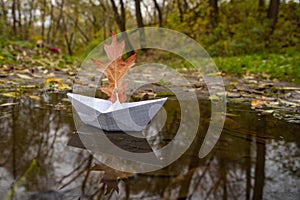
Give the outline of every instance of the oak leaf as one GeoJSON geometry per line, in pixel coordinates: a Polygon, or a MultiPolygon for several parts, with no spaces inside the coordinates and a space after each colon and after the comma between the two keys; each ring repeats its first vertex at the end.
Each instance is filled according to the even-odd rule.
{"type": "Polygon", "coordinates": [[[123,83],[123,79],[131,67],[134,66],[136,58],[136,53],[124,60],[122,58],[123,51],[125,47],[125,41],[118,42],[115,34],[112,32],[112,41],[110,45],[105,44],[104,49],[108,58],[108,62],[104,62],[100,60],[92,59],[93,63],[98,67],[98,70],[105,74],[109,81],[109,85],[107,86],[100,87],[100,90],[108,95],[110,101],[114,102],[118,101],[122,103],[126,101],[126,91],[127,83],[123,83]]]}

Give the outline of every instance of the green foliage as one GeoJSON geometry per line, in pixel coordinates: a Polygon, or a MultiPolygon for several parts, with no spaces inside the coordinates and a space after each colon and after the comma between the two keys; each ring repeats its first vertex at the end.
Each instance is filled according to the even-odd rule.
{"type": "Polygon", "coordinates": [[[240,76],[248,74],[258,74],[262,78],[278,79],[287,81],[291,82],[300,83],[300,52],[288,52],[285,54],[278,54],[270,53],[247,55],[241,56],[225,57],[227,58],[221,57],[217,57],[213,59],[220,71],[221,70],[240,76]]]}
{"type": "Polygon", "coordinates": [[[95,40],[92,40],[89,44],[82,48],[82,50],[77,52],[77,54],[80,60],[84,60],[92,50],[98,46],[102,41],[98,39],[93,39],[95,40]]]}
{"type": "Polygon", "coordinates": [[[278,20],[276,26],[276,27],[273,33],[270,37],[268,47],[268,51],[272,50],[274,52],[286,52],[291,50],[289,49],[294,49],[298,51],[300,51],[300,16],[300,4],[295,2],[289,2],[285,4],[281,4],[279,12],[278,20]]]}
{"type": "Polygon", "coordinates": [[[274,30],[270,28],[267,16],[267,7],[261,11],[258,7],[258,2],[251,0],[246,0],[242,1],[235,1],[234,3],[230,1],[222,1],[219,5],[219,10],[218,23],[216,27],[212,27],[210,20],[210,8],[206,1],[202,1],[195,7],[187,11],[183,16],[183,22],[180,21],[179,12],[176,10],[170,14],[166,20],[166,26],[173,29],[183,32],[200,42],[212,56],[234,56],[248,54],[269,52],[278,53],[284,53],[291,48],[300,51],[300,34],[299,30],[300,12],[300,7],[299,3],[293,2],[281,3],[278,16],[278,20],[274,30]]]}

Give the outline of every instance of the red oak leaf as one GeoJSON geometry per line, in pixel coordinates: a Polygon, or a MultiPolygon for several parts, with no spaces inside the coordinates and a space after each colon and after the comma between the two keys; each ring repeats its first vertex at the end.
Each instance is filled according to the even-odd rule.
{"type": "Polygon", "coordinates": [[[122,53],[124,49],[125,45],[125,41],[118,42],[115,34],[112,32],[112,41],[110,45],[105,44],[104,49],[107,55],[109,61],[105,62],[98,60],[93,59],[94,64],[97,66],[99,71],[103,72],[109,81],[109,85],[104,87],[100,87],[101,90],[109,96],[109,100],[113,102],[120,101],[118,102],[122,103],[126,101],[126,91],[127,84],[122,83],[123,79],[131,67],[134,66],[136,58],[136,53],[125,60],[122,59],[122,53]]]}

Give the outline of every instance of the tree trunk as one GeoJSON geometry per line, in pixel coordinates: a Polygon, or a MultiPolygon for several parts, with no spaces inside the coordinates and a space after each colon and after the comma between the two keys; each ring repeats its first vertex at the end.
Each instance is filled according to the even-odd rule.
{"type": "Polygon", "coordinates": [[[54,12],[53,14],[54,10],[54,7],[51,1],[50,2],[50,23],[49,27],[47,31],[47,43],[50,43],[51,39],[51,36],[52,28],[54,24],[54,12]]]}
{"type": "Polygon", "coordinates": [[[53,30],[51,41],[50,43],[53,43],[53,41],[56,37],[57,31],[59,30],[61,21],[63,17],[63,14],[64,2],[65,4],[64,0],[62,0],[60,4],[58,10],[59,8],[59,14],[56,20],[56,26],[53,30]]]}
{"type": "Polygon", "coordinates": [[[3,31],[7,29],[5,28],[8,27],[8,23],[6,22],[8,22],[7,15],[7,9],[3,0],[1,0],[1,24],[2,22],[1,27],[0,34],[2,34],[6,31],[3,31]]]}
{"type": "Polygon", "coordinates": [[[16,0],[13,0],[12,5],[12,9],[11,7],[12,11],[13,23],[13,33],[15,37],[17,33],[17,26],[16,11],[16,0]]]}
{"type": "Polygon", "coordinates": [[[279,8],[280,0],[270,0],[269,8],[268,9],[267,13],[267,17],[270,21],[269,20],[269,24],[271,28],[271,33],[272,33],[275,27],[276,21],[277,23],[277,19],[279,8]]]}
{"type": "Polygon", "coordinates": [[[123,0],[120,0],[121,12],[121,14],[120,14],[116,5],[114,1],[115,0],[111,0],[112,7],[115,15],[115,19],[118,25],[121,32],[126,31],[126,26],[125,9],[123,0]]]}
{"type": "Polygon", "coordinates": [[[18,21],[17,19],[18,23],[19,34],[22,40],[23,37],[22,24],[22,17],[21,4],[20,0],[18,0],[17,3],[18,17],[18,21]]]}
{"type": "Polygon", "coordinates": [[[125,8],[123,0],[121,0],[119,1],[121,10],[121,13],[118,12],[118,9],[114,1],[115,0],[111,0],[111,2],[113,10],[115,17],[115,19],[118,25],[120,30],[122,33],[123,38],[125,41],[126,50],[128,51],[127,55],[129,56],[133,54],[134,52],[131,50],[133,49],[131,43],[129,41],[128,36],[126,32],[126,19],[125,8]]]}
{"type": "Polygon", "coordinates": [[[34,1],[29,1],[28,4],[29,7],[25,10],[24,11],[25,15],[24,13],[24,39],[27,40],[29,39],[30,33],[32,27],[33,19],[33,15],[34,15],[33,13],[35,9],[34,5],[35,5],[34,1]]]}
{"type": "Polygon", "coordinates": [[[43,0],[42,9],[41,8],[42,12],[42,17],[41,22],[42,20],[41,34],[43,39],[44,39],[45,33],[45,27],[46,13],[46,8],[47,4],[46,0],[43,0]]]}
{"type": "Polygon", "coordinates": [[[135,0],[136,17],[138,27],[140,28],[144,27],[143,20],[141,12],[140,0],[135,0]]]}
{"type": "Polygon", "coordinates": [[[142,49],[145,48],[146,45],[145,40],[145,33],[143,29],[144,26],[143,21],[141,10],[140,4],[140,0],[135,0],[135,7],[136,13],[136,17],[138,28],[142,28],[139,30],[140,40],[140,44],[142,49]]]}
{"type": "Polygon", "coordinates": [[[213,28],[217,26],[218,22],[218,0],[209,0],[209,5],[211,10],[210,15],[210,21],[213,28]]]}
{"type": "Polygon", "coordinates": [[[158,13],[159,27],[162,27],[163,20],[162,16],[162,12],[160,7],[157,1],[158,0],[153,0],[154,2],[155,7],[158,13]]]}
{"type": "Polygon", "coordinates": [[[179,13],[180,22],[183,22],[184,18],[183,13],[184,15],[184,12],[181,5],[181,0],[177,0],[177,5],[179,13]]]}
{"type": "Polygon", "coordinates": [[[265,5],[265,0],[259,0],[258,3],[259,9],[263,10],[265,5]]]}
{"type": "Polygon", "coordinates": [[[73,51],[72,48],[74,36],[74,32],[72,32],[69,36],[68,33],[69,32],[71,31],[68,29],[68,26],[65,20],[65,18],[62,19],[63,22],[64,36],[68,52],[68,53],[71,57],[73,55],[73,51]]]}

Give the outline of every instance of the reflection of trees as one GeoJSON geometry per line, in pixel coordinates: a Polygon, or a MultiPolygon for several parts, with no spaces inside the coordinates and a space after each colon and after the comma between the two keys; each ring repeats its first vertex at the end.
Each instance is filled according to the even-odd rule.
{"type": "MultiPolygon", "coordinates": [[[[263,191],[265,175],[265,142],[262,142],[258,140],[256,140],[256,156],[255,175],[255,179],[254,188],[253,199],[262,199],[263,195],[263,191]]],[[[264,136],[265,134],[266,121],[265,117],[262,117],[257,126],[257,130],[260,137],[264,136]]]]}
{"type": "MultiPolygon", "coordinates": [[[[58,157],[57,147],[59,146],[56,144],[62,140],[66,140],[66,133],[70,132],[72,124],[71,117],[65,117],[67,113],[58,111],[43,101],[35,101],[25,97],[20,104],[13,107],[6,108],[3,112],[10,112],[9,117],[1,118],[1,122],[0,126],[1,130],[1,141],[2,145],[0,145],[1,156],[5,158],[5,162],[2,167],[12,175],[6,182],[11,182],[20,178],[29,166],[34,157],[37,160],[42,173],[38,175],[36,174],[30,177],[26,177],[28,182],[27,187],[33,191],[47,190],[55,181],[55,164],[60,161],[52,160],[58,157]]],[[[56,95],[49,95],[48,101],[55,105],[59,100],[56,95]]]]}
{"type": "MultiPolygon", "coordinates": [[[[274,126],[273,118],[267,116],[263,116],[259,119],[254,113],[248,112],[237,112],[240,116],[231,120],[226,120],[230,123],[226,125],[223,134],[215,150],[207,158],[200,160],[196,157],[201,139],[198,134],[198,142],[192,146],[181,159],[162,171],[149,174],[148,179],[141,179],[146,182],[147,188],[143,197],[158,196],[164,199],[262,199],[264,192],[265,182],[270,180],[265,180],[266,146],[269,138],[278,138],[274,130],[278,133],[286,132],[285,128],[286,124],[277,121],[280,125],[274,126]],[[172,172],[179,170],[179,174],[175,175],[172,172]],[[165,188],[163,192],[161,190],[162,186],[165,188]],[[160,174],[165,172],[165,177],[160,174]]],[[[139,179],[132,181],[131,185],[139,185],[139,179]]],[[[201,112],[202,120],[207,113],[201,112]]],[[[137,189],[132,193],[136,194],[141,190],[137,189]]],[[[296,129],[287,131],[291,134],[296,129]]],[[[287,179],[284,183],[290,184],[287,179]]],[[[272,179],[272,177],[267,178],[272,179]]]]}
{"type": "MultiPolygon", "coordinates": [[[[177,161],[171,165],[159,171],[144,174],[140,174],[136,177],[130,179],[124,183],[119,183],[120,189],[120,197],[124,197],[124,199],[141,198],[180,199],[258,199],[263,198],[263,191],[265,179],[264,173],[265,163],[266,137],[277,137],[266,132],[271,123],[264,118],[258,120],[257,116],[249,112],[241,113],[239,118],[228,120],[221,138],[214,151],[207,158],[200,160],[197,155],[205,133],[207,129],[208,122],[209,112],[205,112],[206,104],[201,105],[201,118],[204,122],[200,124],[198,135],[190,149],[177,161]],[[254,126],[253,125],[256,121],[260,122],[254,126]]],[[[172,125],[168,123],[165,127],[165,131],[172,136],[176,131],[172,125]]],[[[104,196],[108,199],[118,199],[116,196],[111,194],[111,196],[104,196]]],[[[172,106],[172,112],[177,114],[176,107],[172,106]]],[[[171,118],[170,122],[177,121],[171,118]]],[[[161,140],[161,144],[166,143],[161,140]]],[[[164,140],[163,136],[159,139],[164,140]]]]}
{"type": "MultiPolygon", "coordinates": [[[[265,198],[269,189],[264,186],[273,184],[273,181],[278,181],[276,168],[267,168],[270,163],[278,166],[280,170],[289,172],[288,178],[276,184],[285,184],[292,187],[290,179],[297,180],[297,174],[292,165],[300,158],[296,157],[300,141],[294,134],[299,130],[299,126],[290,126],[286,130],[286,123],[275,120],[268,116],[261,116],[259,120],[254,113],[235,111],[240,117],[232,117],[228,120],[222,135],[215,149],[204,159],[198,159],[198,152],[207,129],[209,118],[208,104],[200,103],[201,115],[201,121],[197,136],[192,145],[184,155],[174,163],[158,171],[128,177],[128,180],[119,182],[119,194],[112,192],[105,196],[105,185],[99,182],[103,177],[103,172],[86,170],[93,166],[95,162],[91,156],[83,150],[65,147],[68,139],[67,135],[73,127],[71,117],[68,113],[54,110],[44,103],[25,99],[23,103],[14,107],[4,108],[10,113],[9,117],[1,118],[0,147],[1,154],[0,167],[8,171],[12,180],[19,178],[30,164],[33,158],[37,159],[40,169],[40,173],[32,174],[27,180],[26,186],[28,191],[38,191],[57,190],[66,191],[79,186],[78,190],[87,197],[97,199],[139,199],[143,198],[172,199],[260,199],[265,198]],[[267,151],[273,151],[273,144],[284,149],[283,156],[278,158],[273,156],[267,151]],[[270,145],[267,141],[277,141],[282,134],[286,139],[279,142],[274,142],[270,145]],[[296,150],[290,151],[291,146],[296,150]]],[[[160,135],[160,145],[166,145],[175,135],[177,126],[172,126],[173,121],[178,124],[180,109],[175,103],[169,103],[173,116],[169,118],[164,128],[165,134],[160,135]]],[[[51,95],[49,102],[55,104],[61,100],[51,95]]]]}

